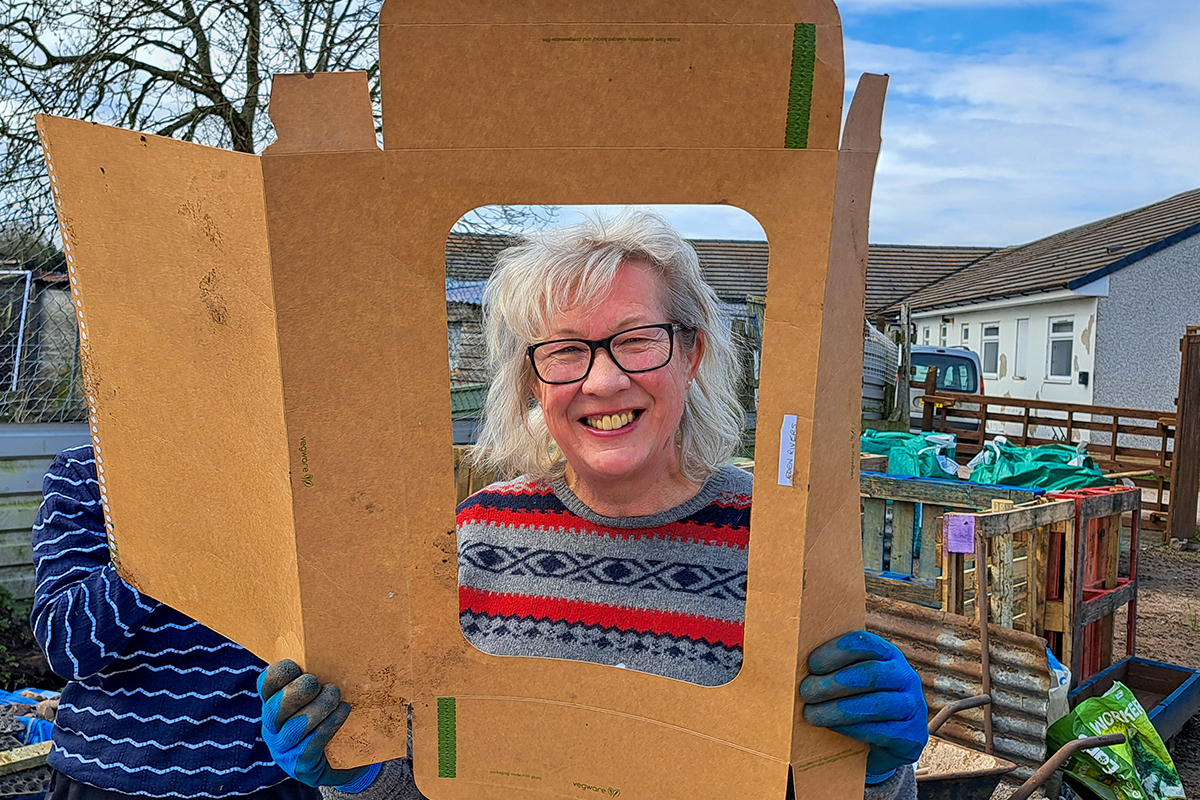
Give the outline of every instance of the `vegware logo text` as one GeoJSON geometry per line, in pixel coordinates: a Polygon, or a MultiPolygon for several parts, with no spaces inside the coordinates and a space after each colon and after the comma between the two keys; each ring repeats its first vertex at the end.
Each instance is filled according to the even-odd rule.
{"type": "Polygon", "coordinates": [[[620,797],[620,789],[611,787],[605,788],[591,785],[579,782],[572,782],[574,787],[583,791],[593,792],[611,797],[620,797]]]}

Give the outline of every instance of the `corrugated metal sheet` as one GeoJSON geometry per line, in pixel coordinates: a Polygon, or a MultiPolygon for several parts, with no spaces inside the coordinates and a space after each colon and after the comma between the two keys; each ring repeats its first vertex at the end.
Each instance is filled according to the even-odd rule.
{"type": "Polygon", "coordinates": [[[1021,246],[1000,250],[918,292],[907,300],[913,309],[932,309],[1062,288],[1088,276],[1097,277],[1152,252],[1155,246],[1173,237],[1200,234],[1200,193],[1199,189],[1172,197],[1161,202],[1079,227],[1021,246]]]}
{"type": "Polygon", "coordinates": [[[62,450],[90,442],[86,424],[0,424],[0,586],[18,599],[32,598],[34,585],[34,571],[32,563],[31,530],[42,496],[42,480],[54,456],[62,450]]]}
{"type": "MultiPolygon", "coordinates": [[[[951,701],[982,694],[981,652],[978,626],[968,618],[888,599],[868,595],[867,628],[894,643],[902,651],[920,675],[931,715],[951,701]]],[[[991,624],[990,632],[993,706],[993,735],[996,754],[1019,765],[1014,777],[1024,780],[1044,762],[1048,698],[1051,681],[1044,641],[1038,637],[991,624]]],[[[940,737],[983,751],[982,709],[973,709],[954,715],[938,733],[940,737]]]]}

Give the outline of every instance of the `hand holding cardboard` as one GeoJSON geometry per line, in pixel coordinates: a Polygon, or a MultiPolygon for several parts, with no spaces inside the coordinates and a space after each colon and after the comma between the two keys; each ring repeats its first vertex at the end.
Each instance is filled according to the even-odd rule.
{"type": "Polygon", "coordinates": [[[885,781],[900,767],[916,762],[928,740],[926,704],[918,675],[896,647],[880,637],[865,631],[859,631],[825,643],[809,655],[808,662],[811,673],[801,684],[800,691],[805,702],[804,717],[810,724],[828,728],[870,745],[867,766],[868,783],[885,781]]]}
{"type": "Polygon", "coordinates": [[[292,660],[284,660],[269,666],[258,678],[258,691],[264,703],[262,721],[263,737],[279,767],[306,786],[333,786],[346,793],[356,793],[370,785],[379,772],[380,764],[374,764],[354,769],[338,770],[331,768],[325,755],[325,748],[350,714],[350,706],[342,701],[339,689],[331,684],[323,687],[315,676],[305,673],[292,660]]]}

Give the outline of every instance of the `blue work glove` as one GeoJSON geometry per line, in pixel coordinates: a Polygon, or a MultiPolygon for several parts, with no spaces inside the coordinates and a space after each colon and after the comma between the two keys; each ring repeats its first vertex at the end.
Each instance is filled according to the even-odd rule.
{"type": "Polygon", "coordinates": [[[333,683],[323,687],[315,676],[305,673],[292,660],[284,660],[269,666],[258,678],[258,690],[263,702],[262,729],[263,737],[277,765],[296,780],[311,787],[330,786],[347,793],[359,793],[373,782],[381,768],[380,764],[345,770],[332,769],[323,751],[351,712],[350,705],[341,701],[339,689],[333,683]]]}
{"type": "Polygon", "coordinates": [[[927,709],[919,677],[896,646],[867,631],[857,631],[826,643],[813,651],[808,660],[810,675],[801,682],[800,695],[805,702],[804,717],[812,725],[831,729],[870,746],[867,763],[867,783],[880,783],[891,777],[898,768],[916,762],[928,740],[927,709]]]}

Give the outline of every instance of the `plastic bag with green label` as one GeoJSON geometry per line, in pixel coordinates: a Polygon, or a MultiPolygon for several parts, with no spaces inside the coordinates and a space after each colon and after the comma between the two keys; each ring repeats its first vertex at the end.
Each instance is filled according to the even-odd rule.
{"type": "Polygon", "coordinates": [[[1180,777],[1166,748],[1143,708],[1130,689],[1120,682],[1116,682],[1102,697],[1085,699],[1069,714],[1051,726],[1047,733],[1047,747],[1052,753],[1071,740],[1113,733],[1125,733],[1127,743],[1079,751],[1066,765],[1065,772],[1103,800],[1183,800],[1185,796],[1180,777]]]}

